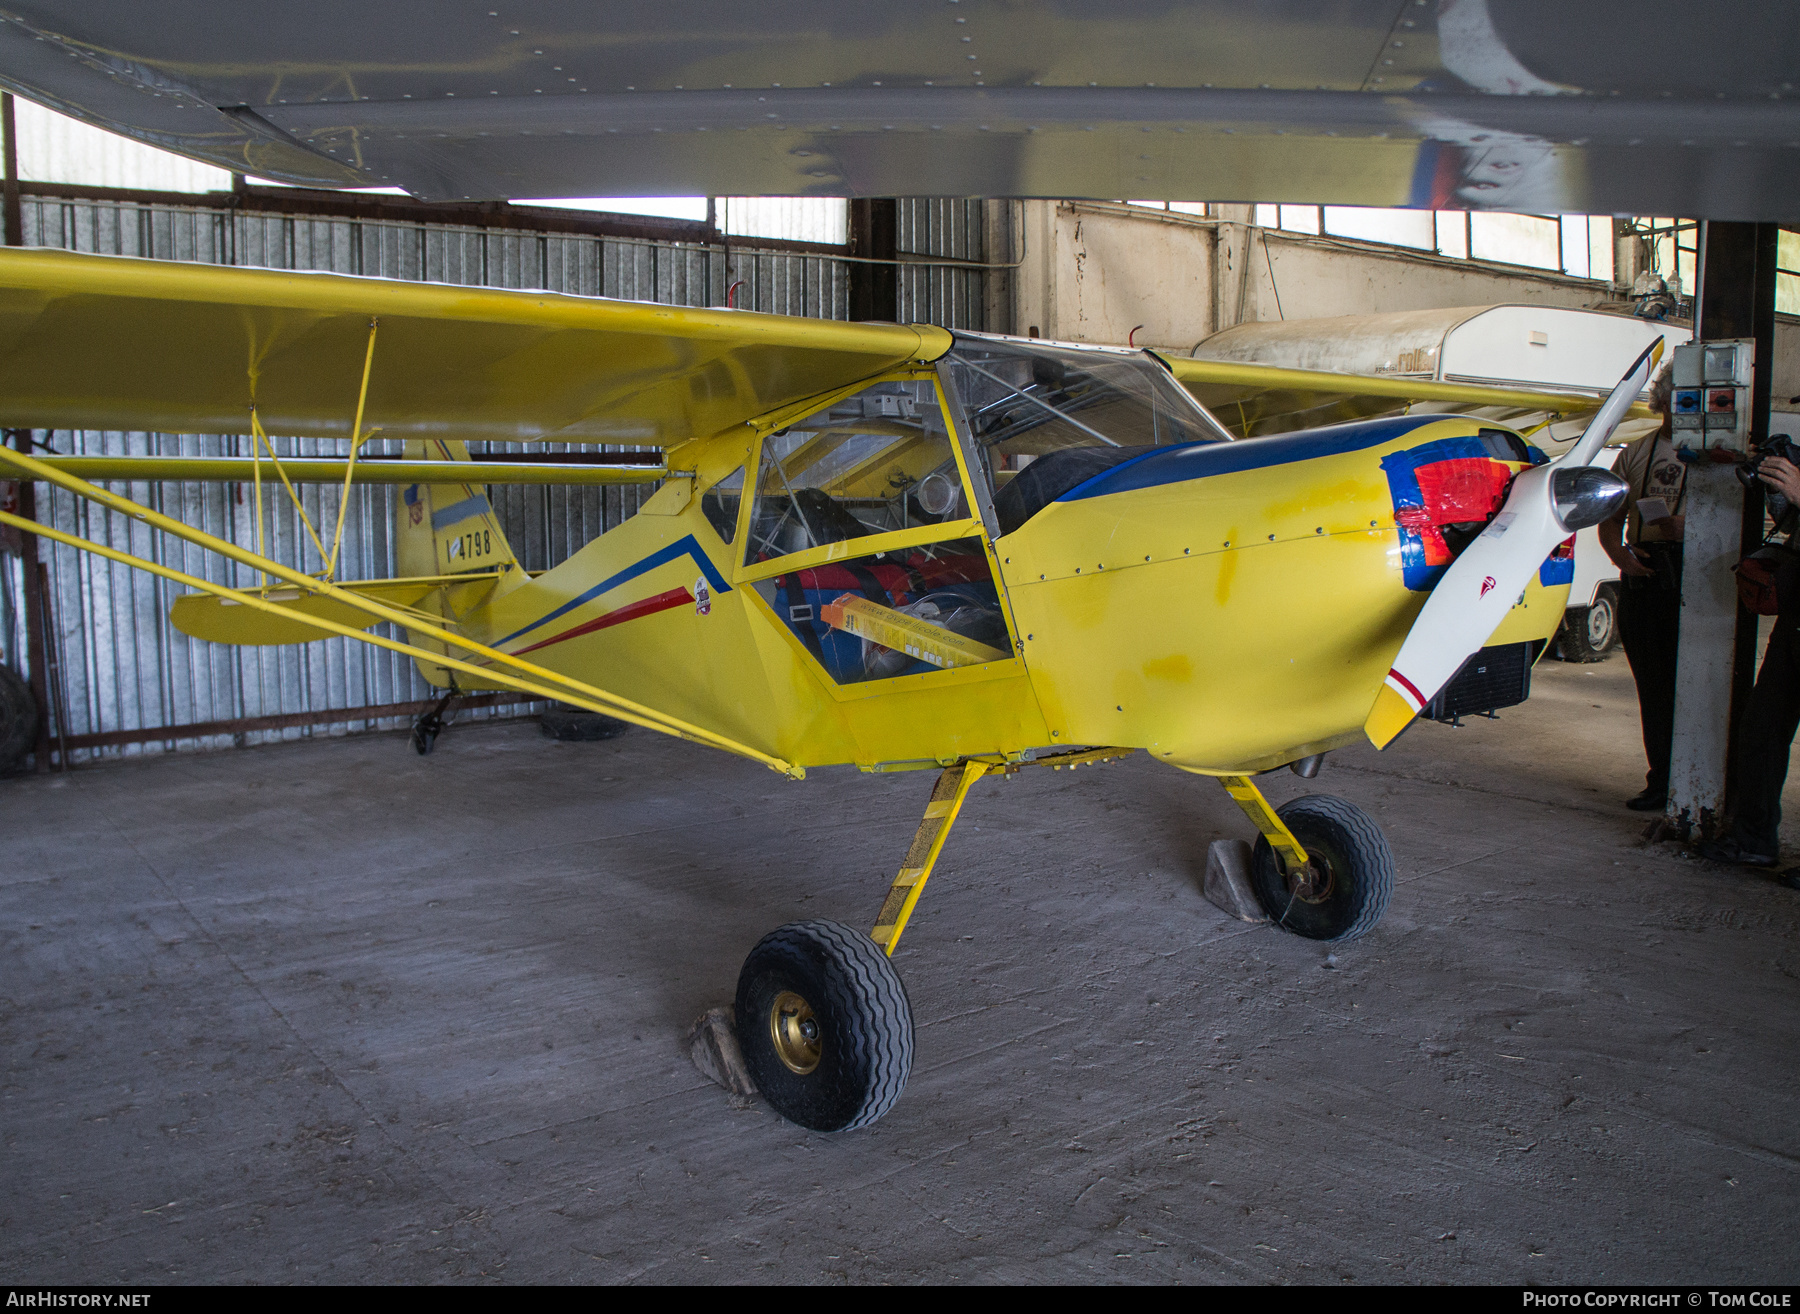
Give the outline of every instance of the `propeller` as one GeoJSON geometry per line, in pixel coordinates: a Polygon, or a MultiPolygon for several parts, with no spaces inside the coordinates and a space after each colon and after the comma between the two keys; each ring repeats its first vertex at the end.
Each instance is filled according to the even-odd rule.
{"type": "Polygon", "coordinates": [[[1452,563],[1432,591],[1394,661],[1364,727],[1375,747],[1384,749],[1456,674],[1465,660],[1484,645],[1556,545],[1576,531],[1609,518],[1623,502],[1629,486],[1612,471],[1592,464],[1653,374],[1665,348],[1660,336],[1637,358],[1572,447],[1558,460],[1520,472],[1500,512],[1452,563]]]}

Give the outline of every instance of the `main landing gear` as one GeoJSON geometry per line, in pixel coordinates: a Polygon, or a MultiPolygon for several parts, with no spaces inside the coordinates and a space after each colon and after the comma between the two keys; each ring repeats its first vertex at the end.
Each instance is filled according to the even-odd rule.
{"type": "MultiPolygon", "coordinates": [[[[1015,771],[1020,765],[969,761],[949,767],[940,775],[908,854],[868,935],[829,920],[791,923],[768,934],[753,949],[740,972],[735,1003],[735,1030],[746,1068],[769,1105],[784,1118],[810,1130],[833,1133],[868,1126],[894,1107],[910,1074],[914,1045],[912,1013],[905,989],[890,959],[973,784],[989,773],[1015,771]]],[[[1221,781],[1261,832],[1253,859],[1253,884],[1260,903],[1277,926],[1312,939],[1352,939],[1371,930],[1386,908],[1395,877],[1391,853],[1373,821],[1352,803],[1328,796],[1306,796],[1273,810],[1247,776],[1227,776],[1221,781]]],[[[1103,749],[1057,754],[1034,764],[1070,768],[1126,756],[1130,750],[1103,749]]]]}
{"type": "Polygon", "coordinates": [[[1370,816],[1345,799],[1322,795],[1303,796],[1273,810],[1248,776],[1225,776],[1221,782],[1260,831],[1252,859],[1251,884],[1260,906],[1275,925],[1312,940],[1343,941],[1357,938],[1372,930],[1385,911],[1396,879],[1392,855],[1383,835],[1370,816]]]}
{"type": "Polygon", "coordinates": [[[891,886],[872,931],[866,935],[833,922],[813,921],[789,924],[765,936],[745,962],[737,985],[736,1034],[748,1070],[770,1107],[787,1119],[817,1132],[843,1131],[869,1125],[894,1106],[910,1074],[914,1028],[906,991],[889,960],[970,789],[984,774],[1006,768],[970,761],[943,770],[901,870],[891,886]]]}

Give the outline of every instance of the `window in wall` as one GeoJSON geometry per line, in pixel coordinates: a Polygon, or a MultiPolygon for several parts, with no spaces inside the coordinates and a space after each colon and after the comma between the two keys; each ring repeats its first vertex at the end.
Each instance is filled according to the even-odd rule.
{"type": "Polygon", "coordinates": [[[1581,278],[1610,282],[1613,272],[1612,220],[1610,216],[1513,214],[1494,212],[1433,211],[1397,208],[1257,204],[1254,221],[1261,226],[1404,247],[1459,259],[1472,258],[1562,272],[1581,278]]]}
{"type": "Polygon", "coordinates": [[[1560,270],[1562,266],[1561,226],[1555,218],[1533,215],[1473,211],[1470,215],[1470,253],[1473,258],[1550,270],[1560,270]]]}
{"type": "MultiPolygon", "coordinates": [[[[1615,275],[1616,237],[1615,223],[1611,215],[1587,216],[1589,235],[1589,276],[1597,280],[1612,281],[1615,275]]],[[[1574,217],[1564,216],[1565,223],[1574,217]]]]}
{"type": "Polygon", "coordinates": [[[1333,235],[1430,251],[1438,249],[1434,212],[1426,210],[1329,206],[1323,208],[1325,232],[1333,235]]]}
{"type": "Polygon", "coordinates": [[[727,235],[842,245],[848,241],[848,202],[841,198],[811,197],[720,197],[716,203],[716,223],[727,235]]]}
{"type": "Polygon", "coordinates": [[[515,203],[525,205],[698,221],[705,221],[707,214],[707,197],[591,197],[587,198],[521,198],[515,203]]]}
{"type": "Polygon", "coordinates": [[[1437,249],[1440,254],[1457,258],[1467,258],[1469,253],[1468,244],[1468,217],[1466,212],[1435,212],[1434,225],[1436,233],[1437,249]]]}
{"type": "Polygon", "coordinates": [[[1674,291],[1674,279],[1680,278],[1680,293],[1686,297],[1696,291],[1697,257],[1699,225],[1696,221],[1676,217],[1650,216],[1637,218],[1632,224],[1633,230],[1647,241],[1650,271],[1662,276],[1674,291]]]}
{"type": "Polygon", "coordinates": [[[1148,200],[1125,200],[1123,204],[1199,216],[1205,216],[1208,212],[1208,203],[1200,202],[1160,201],[1148,200]]]}
{"type": "Polygon", "coordinates": [[[1776,310],[1781,313],[1800,314],[1800,232],[1784,229],[1779,234],[1778,246],[1776,310]]]}
{"type": "Polygon", "coordinates": [[[1691,294],[1698,291],[1698,263],[1699,229],[1698,222],[1685,225],[1677,224],[1673,236],[1675,255],[1675,267],[1682,280],[1682,286],[1691,294]]]}
{"type": "MultiPolygon", "coordinates": [[[[1631,221],[1632,230],[1647,241],[1649,248],[1650,270],[1668,280],[1679,277],[1681,294],[1686,298],[1698,295],[1698,252],[1701,225],[1695,220],[1665,216],[1644,216],[1631,221]]],[[[1782,229],[1778,238],[1776,307],[1778,313],[1800,315],[1800,231],[1782,229]]]]}

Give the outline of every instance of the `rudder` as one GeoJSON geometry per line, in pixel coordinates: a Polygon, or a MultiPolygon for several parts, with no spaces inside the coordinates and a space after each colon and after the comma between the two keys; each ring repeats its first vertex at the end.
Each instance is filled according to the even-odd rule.
{"type": "MultiPolygon", "coordinates": [[[[465,483],[420,483],[402,486],[396,509],[396,558],[401,578],[439,577],[465,574],[486,575],[501,571],[498,592],[506,592],[527,580],[506,539],[484,485],[473,481],[465,483]]],[[[477,602],[494,597],[494,590],[455,586],[437,591],[421,606],[452,621],[477,602]],[[466,591],[469,600],[458,608],[466,591]]],[[[409,460],[471,461],[465,442],[456,440],[407,440],[403,454],[409,460]]],[[[419,672],[435,687],[448,687],[450,679],[446,669],[417,659],[419,672]]],[[[440,652],[443,646],[415,633],[409,636],[419,646],[440,652]]]]}

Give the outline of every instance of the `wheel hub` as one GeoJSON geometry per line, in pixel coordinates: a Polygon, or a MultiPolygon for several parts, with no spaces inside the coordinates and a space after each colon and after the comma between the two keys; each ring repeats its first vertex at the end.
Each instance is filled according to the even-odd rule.
{"type": "Polygon", "coordinates": [[[778,1057],[785,1066],[798,1075],[807,1075],[816,1069],[821,1059],[820,1027],[811,1007],[803,997],[791,991],[783,991],[774,999],[770,1012],[770,1027],[773,1046],[778,1057]]]}
{"type": "Polygon", "coordinates": [[[1330,867],[1315,857],[1303,867],[1289,870],[1287,882],[1290,894],[1300,902],[1311,904],[1322,903],[1330,897],[1335,887],[1335,879],[1330,867]]]}

